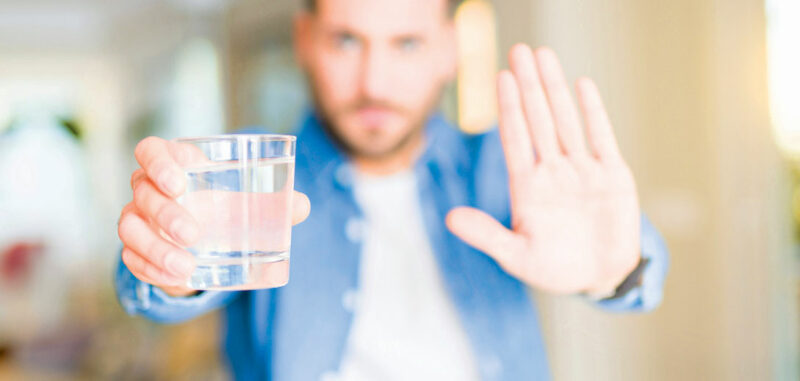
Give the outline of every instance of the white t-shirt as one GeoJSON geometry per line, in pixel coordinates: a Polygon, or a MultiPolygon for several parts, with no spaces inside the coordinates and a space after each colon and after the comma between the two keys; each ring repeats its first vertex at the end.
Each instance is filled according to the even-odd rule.
{"type": "Polygon", "coordinates": [[[454,306],[446,292],[424,226],[415,178],[411,170],[387,176],[379,177],[356,174],[355,197],[364,212],[365,221],[360,273],[360,289],[354,303],[355,316],[338,377],[346,381],[372,380],[479,380],[473,353],[454,306]]]}

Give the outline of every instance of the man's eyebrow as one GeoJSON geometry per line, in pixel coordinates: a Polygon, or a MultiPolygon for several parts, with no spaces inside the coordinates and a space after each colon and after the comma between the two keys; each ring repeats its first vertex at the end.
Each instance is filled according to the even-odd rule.
{"type": "MultiPolygon", "coordinates": [[[[355,28],[345,25],[330,24],[326,25],[321,25],[320,31],[324,34],[332,35],[343,34],[349,34],[359,39],[365,39],[365,34],[355,28]]],[[[425,40],[425,33],[422,31],[404,31],[396,34],[389,34],[389,39],[392,41],[398,41],[406,39],[414,39],[425,40]]]]}
{"type": "Polygon", "coordinates": [[[404,33],[392,36],[391,39],[393,41],[400,41],[409,39],[413,39],[424,40],[426,36],[422,33],[416,32],[407,32],[405,33],[404,33]]]}
{"type": "Polygon", "coordinates": [[[363,38],[363,34],[356,30],[350,27],[342,25],[337,25],[323,25],[320,30],[325,34],[350,34],[358,38],[363,38]]]}

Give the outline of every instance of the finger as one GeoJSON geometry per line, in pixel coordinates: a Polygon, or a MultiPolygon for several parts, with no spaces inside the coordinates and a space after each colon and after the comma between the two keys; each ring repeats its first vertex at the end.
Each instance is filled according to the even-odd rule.
{"type": "Polygon", "coordinates": [[[522,247],[522,241],[510,230],[486,213],[477,209],[466,207],[456,207],[446,215],[446,225],[450,231],[471,246],[489,255],[505,268],[516,268],[515,264],[522,247]]]}
{"type": "Polygon", "coordinates": [[[517,200],[521,200],[520,196],[528,193],[522,187],[525,179],[529,177],[534,167],[534,161],[533,148],[525,120],[518,87],[512,74],[507,71],[501,71],[498,76],[499,130],[509,174],[509,179],[512,201],[515,205],[517,200]]]}
{"type": "Polygon", "coordinates": [[[163,285],[178,285],[183,283],[183,279],[175,276],[168,272],[162,270],[145,259],[145,258],[126,247],[122,251],[122,261],[131,272],[135,276],[141,281],[158,286],[163,285]]]}
{"type": "Polygon", "coordinates": [[[576,83],[576,90],[579,102],[586,125],[587,139],[594,154],[599,160],[616,160],[621,159],[621,157],[612,126],[604,106],[598,89],[594,82],[588,78],[581,78],[576,83]]]}
{"type": "Polygon", "coordinates": [[[167,143],[168,150],[178,165],[184,168],[189,167],[195,167],[213,164],[213,162],[206,155],[201,148],[193,144],[179,141],[168,141],[167,143]]]}
{"type": "Polygon", "coordinates": [[[555,53],[550,48],[544,47],[536,50],[535,55],[540,77],[542,81],[556,128],[558,139],[562,149],[567,155],[585,153],[585,148],[579,115],[568,86],[561,66],[555,53]]]}
{"type": "Polygon", "coordinates": [[[133,213],[129,213],[121,218],[118,230],[118,234],[125,247],[137,253],[160,271],[164,271],[182,279],[189,278],[194,268],[194,259],[191,254],[170,243],[155,232],[140,216],[133,213]]]}
{"type": "Polygon", "coordinates": [[[296,225],[300,223],[305,220],[308,216],[310,212],[310,201],[306,195],[298,191],[294,191],[293,195],[292,204],[293,210],[292,221],[292,225],[296,225]]]}
{"type": "Polygon", "coordinates": [[[138,143],[134,153],[137,161],[150,179],[154,182],[163,193],[172,197],[176,197],[183,193],[186,185],[184,173],[173,158],[168,147],[168,142],[160,138],[151,136],[138,143]]]}
{"type": "Polygon", "coordinates": [[[144,179],[139,182],[134,190],[134,203],[141,214],[156,224],[174,240],[189,247],[192,244],[199,238],[200,230],[199,224],[185,208],[180,205],[173,199],[166,196],[157,189],[150,179],[144,179]]]}
{"type": "Polygon", "coordinates": [[[540,81],[533,53],[527,45],[518,44],[511,48],[509,56],[510,66],[518,85],[521,95],[521,100],[529,129],[533,145],[536,150],[537,157],[541,160],[550,160],[558,155],[558,145],[553,121],[542,85],[540,81]]]}
{"type": "Polygon", "coordinates": [[[146,178],[146,174],[144,170],[140,168],[139,168],[135,170],[131,176],[131,182],[130,180],[131,189],[135,189],[137,184],[141,179],[146,178]]]}
{"type": "Polygon", "coordinates": [[[533,154],[533,148],[527,127],[520,99],[519,89],[513,76],[509,71],[501,71],[498,76],[499,129],[506,160],[510,175],[527,176],[533,168],[534,159],[533,154]]]}
{"type": "Polygon", "coordinates": [[[138,213],[138,211],[136,208],[135,204],[131,201],[131,202],[125,205],[122,210],[120,214],[120,217],[117,222],[118,227],[123,217],[130,213],[138,213]]]}
{"type": "MultiPolygon", "coordinates": [[[[144,259],[135,258],[131,256],[140,256],[129,248],[123,246],[122,255],[122,260],[135,276],[144,282],[156,285],[182,284],[182,280],[168,272],[162,271],[148,262],[144,259]],[[142,261],[147,263],[140,263],[142,261]]],[[[128,214],[135,214],[141,216],[134,203],[130,202],[123,209],[121,214],[120,221],[128,214]]]]}

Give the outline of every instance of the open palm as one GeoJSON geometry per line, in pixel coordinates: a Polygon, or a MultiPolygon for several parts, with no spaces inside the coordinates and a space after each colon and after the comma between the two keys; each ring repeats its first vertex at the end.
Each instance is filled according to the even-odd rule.
{"type": "Polygon", "coordinates": [[[572,98],[556,55],[549,48],[540,48],[534,53],[527,45],[515,45],[509,55],[511,70],[498,74],[498,95],[500,110],[499,127],[508,170],[511,201],[512,230],[508,229],[484,212],[472,208],[462,207],[452,210],[447,217],[447,223],[452,232],[471,245],[493,257],[506,271],[529,285],[552,292],[563,293],[585,292],[598,294],[612,291],[635,267],[639,259],[639,207],[634,180],[617,147],[612,128],[595,85],[589,78],[580,80],[575,84],[586,131],[585,138],[579,113],[572,98]]]}

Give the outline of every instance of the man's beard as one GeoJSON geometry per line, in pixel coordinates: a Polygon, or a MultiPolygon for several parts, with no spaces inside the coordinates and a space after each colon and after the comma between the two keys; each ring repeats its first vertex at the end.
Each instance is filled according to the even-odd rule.
{"type": "Polygon", "coordinates": [[[323,128],[333,141],[349,156],[373,160],[379,160],[388,158],[401,151],[420,137],[424,130],[428,117],[437,105],[441,92],[440,89],[420,114],[414,117],[414,113],[407,109],[387,102],[361,98],[357,101],[347,105],[341,115],[347,114],[363,108],[374,107],[391,110],[402,115],[410,116],[410,126],[404,126],[405,134],[388,148],[378,151],[365,149],[347,141],[345,134],[339,133],[344,126],[336,126],[334,120],[324,108],[317,95],[317,91],[312,88],[312,94],[318,119],[319,119],[323,128]]]}

